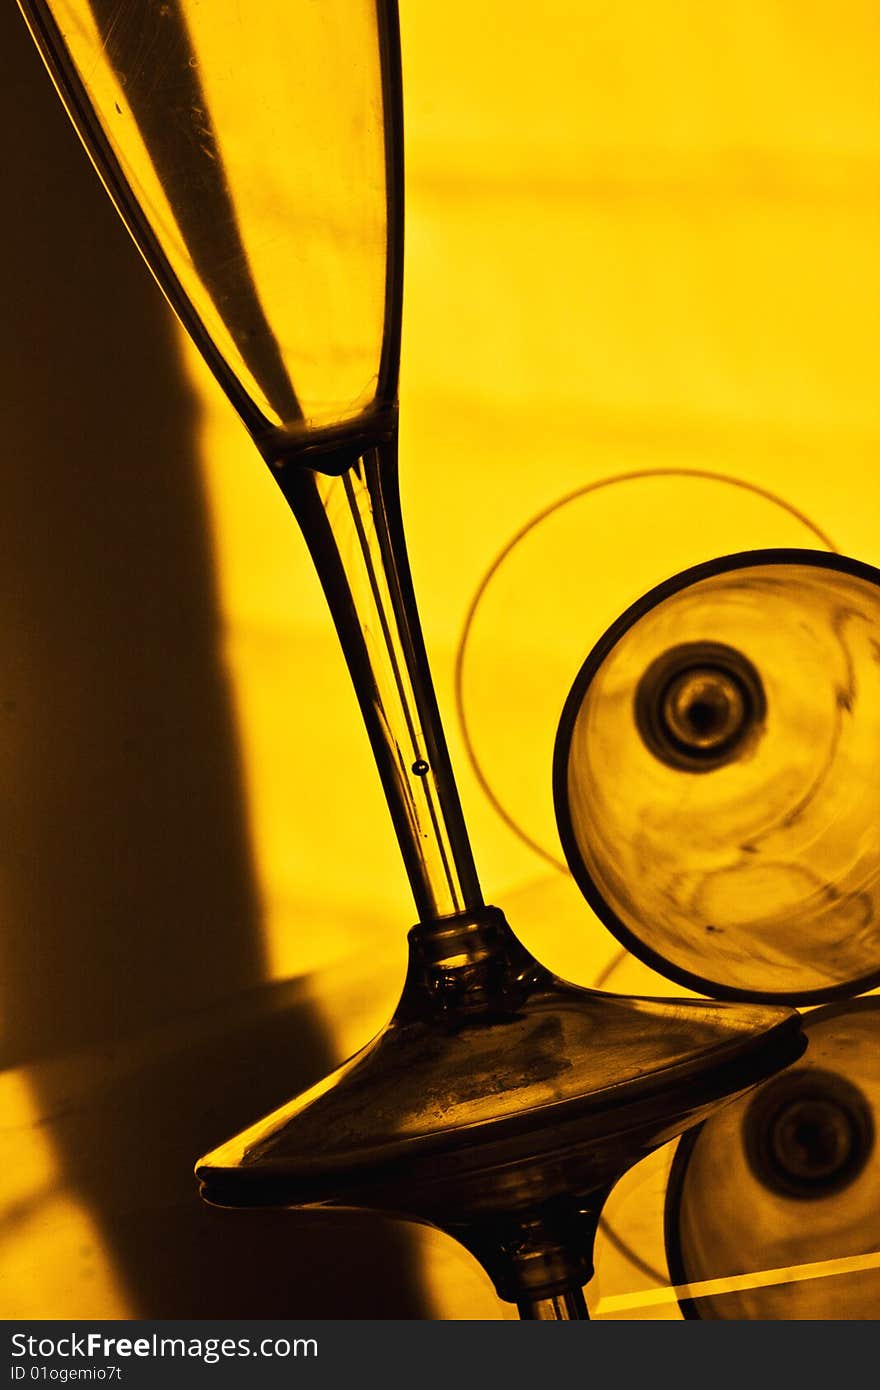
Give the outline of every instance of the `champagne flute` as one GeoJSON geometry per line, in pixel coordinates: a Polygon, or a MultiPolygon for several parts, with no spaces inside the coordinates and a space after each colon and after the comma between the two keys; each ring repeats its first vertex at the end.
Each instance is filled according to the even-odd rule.
{"type": "Polygon", "coordinates": [[[229,1206],[357,1205],[405,1213],[458,1235],[525,1318],[583,1318],[596,1221],[609,1185],[637,1158],[794,1059],[804,1048],[797,1014],[781,1007],[628,999],[576,988],[552,976],[522,947],[497,909],[484,904],[433,690],[404,545],[397,480],[397,404],[403,240],[402,86],[395,0],[277,0],[250,12],[237,0],[130,0],[19,0],[26,20],[87,150],[152,272],[235,408],[299,523],[320,578],[352,678],[411,886],[418,919],[401,1000],[387,1028],[336,1074],[199,1162],[197,1170],[207,1200],[229,1206]]]}

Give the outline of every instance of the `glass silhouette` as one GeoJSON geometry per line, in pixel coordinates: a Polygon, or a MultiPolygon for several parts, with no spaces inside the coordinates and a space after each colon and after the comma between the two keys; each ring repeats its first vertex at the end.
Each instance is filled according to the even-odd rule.
{"type": "Polygon", "coordinates": [[[559,716],[574,677],[595,643],[624,610],[674,571],[735,551],[773,547],[836,548],[817,524],[780,497],[750,483],[718,473],[681,469],[656,469],[601,478],[549,503],[520,526],[490,563],[470,603],[456,658],[456,694],[465,747],[481,786],[501,818],[524,843],[546,862],[566,871],[559,843],[549,774],[559,716]]]}
{"type": "Polygon", "coordinates": [[[880,998],[869,997],[815,1009],[803,1021],[810,1045],[802,1061],[723,1111],[679,1142],[666,1195],[666,1247],[673,1283],[696,1286],[699,1297],[682,1296],[681,1307],[686,1317],[702,1319],[875,1319],[880,1282],[880,1221],[876,1198],[879,1182],[877,1137],[880,1114],[880,998]],[[729,1280],[727,1287],[712,1287],[713,1280],[729,1280]]]}
{"type": "Polygon", "coordinates": [[[861,992],[880,980],[880,664],[880,572],[853,560],[811,551],[748,552],[699,566],[661,585],[633,606],[599,641],[572,686],[560,723],[555,755],[554,788],[560,835],[572,873],[595,911],[623,943],[658,971],[691,988],[721,997],[780,999],[804,1004],[861,992]]]}
{"type": "Polygon", "coordinates": [[[272,3],[250,13],[231,0],[110,3],[106,0],[22,0],[22,9],[76,126],[146,260],[243,420],[300,525],[328,600],[374,753],[418,912],[402,996],[389,1026],[336,1074],[198,1163],[205,1198],[227,1206],[363,1206],[401,1212],[453,1232],[484,1263],[502,1297],[516,1302],[525,1318],[586,1317],[581,1287],[590,1278],[593,1236],[606,1189],[630,1163],[801,1054],[799,1017],[786,1008],[620,998],[570,986],[539,965],[482,897],[434,696],[410,580],[397,491],[396,412],[402,265],[401,81],[396,6],[391,2],[272,3]],[[271,150],[272,185],[253,180],[250,156],[271,150]]]}
{"type": "Polygon", "coordinates": [[[395,296],[399,289],[400,230],[389,223],[391,185],[399,171],[385,150],[387,87],[383,93],[383,66],[394,61],[376,42],[376,6],[369,0],[353,0],[347,5],[274,4],[270,23],[255,23],[243,8],[222,0],[207,6],[188,0],[120,5],[114,0],[58,0],[50,5],[24,5],[26,16],[107,187],[163,288],[268,458],[308,445],[322,453],[333,447],[327,431],[356,436],[371,418],[393,409],[396,389],[395,296]],[[87,74],[87,97],[75,91],[82,74],[87,74]],[[264,157],[281,143],[283,158],[264,157]]]}

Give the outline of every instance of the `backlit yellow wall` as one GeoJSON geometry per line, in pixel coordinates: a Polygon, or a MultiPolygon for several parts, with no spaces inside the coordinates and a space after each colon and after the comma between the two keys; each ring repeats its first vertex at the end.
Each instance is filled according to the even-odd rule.
{"type": "MultiPolygon", "coordinates": [[[[880,16],[868,0],[608,3],[401,0],[407,143],[407,253],[401,407],[404,506],[426,633],[486,894],[510,910],[527,903],[527,942],[580,982],[591,983],[613,954],[612,946],[486,802],[466,761],[451,699],[455,651],[470,598],[499,548],[534,513],[571,489],[617,472],[669,467],[713,470],[771,488],[817,521],[841,549],[879,564],[880,91],[876,76],[880,16]]],[[[99,1108],[147,1056],[165,1049],[169,1062],[157,1077],[155,1114],[175,1125],[174,1057],[192,1047],[222,1068],[225,1016],[246,1037],[244,996],[269,982],[295,981],[282,1003],[311,1017],[291,1090],[360,1045],[391,1011],[400,982],[411,906],[358,716],[311,568],[280,495],[194,351],[169,335],[189,396],[212,589],[205,611],[220,683],[228,698],[252,925],[246,965],[220,974],[193,1015],[182,998],[90,1037],[84,1026],[9,1055],[0,1090],[7,1117],[0,1170],[0,1298],[5,1316],[186,1316],[199,1302],[181,1275],[175,1312],[120,1272],[123,1256],[106,1234],[115,1219],[132,1227],[124,1258],[137,1261],[153,1209],[174,1206],[180,1246],[215,1239],[183,1197],[166,1198],[140,1175],[99,1218],[87,1172],[101,1163],[98,1129],[56,1131],[53,1105],[99,1108]],[[107,1060],[115,1036],[124,1038],[122,1062],[107,1060]]],[[[393,1234],[400,1268],[410,1259],[428,1317],[506,1316],[478,1268],[443,1236],[393,1234]]],[[[39,68],[10,18],[9,64],[38,121],[52,122],[39,68]]],[[[104,866],[117,885],[121,937],[114,962],[121,1000],[131,987],[125,937],[134,870],[114,856],[104,866]]],[[[56,883],[53,911],[90,889],[48,836],[39,873],[56,883]]],[[[44,184],[81,157],[57,120],[38,150],[44,184]]],[[[25,344],[33,379],[64,375],[47,305],[42,338],[25,344]]],[[[646,1275],[608,1259],[592,1302],[644,1289],[646,1275]]],[[[28,459],[29,431],[13,427],[12,471],[71,468],[68,455],[28,459]]],[[[37,906],[27,866],[12,860],[8,901],[16,919],[37,906]]],[[[189,637],[172,626],[161,679],[173,703],[189,637]]],[[[26,532],[30,555],[48,542],[40,508],[23,502],[7,523],[26,532]]],[[[646,1178],[634,1228],[656,1254],[656,1180],[646,1178]]],[[[64,675],[50,623],[42,671],[65,715],[64,675]]],[[[325,1237],[313,1223],[306,1235],[290,1226],[290,1265],[312,1258],[325,1237]]],[[[88,177],[66,176],[63,218],[75,221],[86,204],[88,177]]],[[[198,926],[203,954],[222,949],[223,901],[198,926]]],[[[339,1249],[388,1238],[328,1217],[339,1249]]],[[[145,487],[114,517],[121,534],[144,527],[145,487]]],[[[181,976],[175,953],[193,922],[190,908],[164,942],[169,977],[181,976]]],[[[80,606],[65,618],[65,633],[82,621],[81,661],[101,638],[80,606]]],[[[247,1108],[245,1078],[235,1114],[216,1113],[215,1141],[231,1135],[247,1108]]],[[[283,1245],[263,1222],[248,1239],[277,1265],[283,1245]]],[[[163,565],[161,516],[149,547],[134,545],[139,566],[163,565]]],[[[71,518],[80,550],[90,548],[87,501],[79,496],[71,518]]],[[[100,306],[80,326],[83,355],[103,332],[100,306]]],[[[17,220],[45,218],[46,208],[10,191],[17,220]]],[[[497,719],[517,722],[516,690],[499,689],[497,719]]],[[[64,997],[65,985],[46,952],[44,994],[64,997]]],[[[120,250],[113,274],[146,277],[134,256],[120,250]]],[[[679,568],[656,517],[657,564],[679,568]]],[[[498,653],[517,647],[517,613],[511,611],[498,653]]],[[[211,824],[220,794],[194,811],[192,825],[211,824]]],[[[168,760],[170,805],[178,747],[154,751],[168,760]]],[[[25,292],[45,292],[36,255],[25,292]]],[[[387,1313],[404,1315],[403,1293],[388,1290],[387,1313]]],[[[164,832],[154,815],[141,830],[142,843],[164,832]]],[[[145,1148],[139,1140],[126,1159],[134,1175],[145,1148]]],[[[137,370],[137,349],[121,342],[118,351],[137,370]]],[[[28,237],[17,231],[16,251],[26,263],[28,237]]],[[[76,818],[91,814],[73,790],[76,818]]]]}

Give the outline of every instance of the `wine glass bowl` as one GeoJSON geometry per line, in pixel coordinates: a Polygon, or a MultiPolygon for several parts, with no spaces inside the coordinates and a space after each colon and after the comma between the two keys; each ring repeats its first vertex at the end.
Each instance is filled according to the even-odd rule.
{"type": "Polygon", "coordinates": [[[588,657],[572,685],[559,726],[554,765],[554,795],[560,834],[571,872],[597,914],[636,955],[678,982],[723,998],[773,998],[802,1004],[862,992],[880,978],[880,572],[856,561],[810,550],[743,553],[693,568],[652,590],[613,625],[588,657]]]}
{"type": "Polygon", "coordinates": [[[814,1009],[803,1020],[809,1046],[801,1060],[693,1131],[680,1142],[671,1169],[665,1203],[666,1250],[673,1283],[701,1288],[700,1297],[681,1296],[685,1317],[704,1319],[858,1319],[875,1317],[880,1269],[876,1260],[880,1230],[877,1214],[878,1159],[877,1130],[880,1119],[880,998],[873,996],[814,1009]]]}

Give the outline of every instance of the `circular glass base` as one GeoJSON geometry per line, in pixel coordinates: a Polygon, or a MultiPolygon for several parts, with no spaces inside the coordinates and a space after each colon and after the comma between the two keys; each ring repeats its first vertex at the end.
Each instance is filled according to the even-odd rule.
{"type": "Polygon", "coordinates": [[[545,1298],[578,1287],[589,1278],[596,1221],[608,1188],[629,1166],[651,1150],[702,1121],[721,1104],[799,1057],[804,1045],[798,1015],[784,1008],[722,1004],[701,1000],[634,999],[576,988],[550,974],[525,952],[495,909],[488,909],[457,932],[451,918],[411,932],[410,970],[396,1015],[373,1042],[339,1071],[199,1162],[197,1172],[206,1201],[227,1207],[334,1205],[392,1211],[439,1226],[455,1235],[482,1261],[504,1299],[545,1298]]]}

